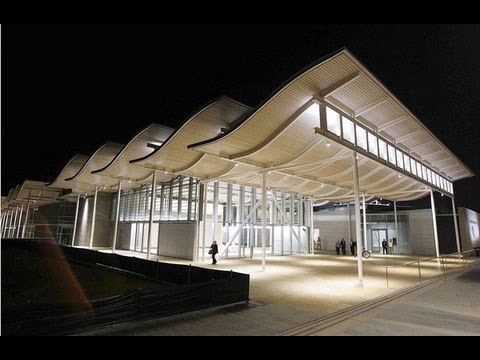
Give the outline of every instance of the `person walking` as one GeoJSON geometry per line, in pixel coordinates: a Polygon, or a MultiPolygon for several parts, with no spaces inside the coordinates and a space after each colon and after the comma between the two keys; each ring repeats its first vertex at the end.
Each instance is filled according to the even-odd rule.
{"type": "Polygon", "coordinates": [[[211,246],[210,249],[209,253],[212,257],[212,265],[216,265],[217,263],[216,256],[219,252],[218,249],[218,245],[216,241],[214,241],[211,246]]]}
{"type": "Polygon", "coordinates": [[[336,249],[337,256],[341,255],[340,254],[341,245],[341,241],[339,239],[336,243],[335,247],[336,249]]]}
{"type": "Polygon", "coordinates": [[[383,255],[388,255],[388,244],[386,240],[384,239],[383,238],[382,245],[383,251],[383,255]]]}
{"type": "Polygon", "coordinates": [[[341,247],[343,256],[346,256],[347,254],[346,249],[346,245],[347,247],[345,239],[343,238],[341,242],[341,247]]]}

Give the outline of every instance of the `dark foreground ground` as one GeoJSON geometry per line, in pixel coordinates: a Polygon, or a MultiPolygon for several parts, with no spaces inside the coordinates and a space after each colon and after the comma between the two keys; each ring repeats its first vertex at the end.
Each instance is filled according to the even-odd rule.
{"type": "Polygon", "coordinates": [[[1,279],[2,283],[2,312],[8,311],[9,308],[29,303],[36,304],[81,303],[96,301],[134,292],[141,289],[155,289],[169,287],[169,284],[153,281],[137,276],[133,276],[105,268],[85,265],[77,263],[70,263],[64,259],[59,248],[49,248],[39,251],[33,251],[26,248],[8,247],[2,249],[1,279]]]}

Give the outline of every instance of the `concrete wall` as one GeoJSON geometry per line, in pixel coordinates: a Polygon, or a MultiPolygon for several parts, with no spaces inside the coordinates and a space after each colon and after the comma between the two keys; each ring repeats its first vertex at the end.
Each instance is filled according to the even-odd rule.
{"type": "MultiPolygon", "coordinates": [[[[314,229],[320,229],[320,237],[322,241],[322,250],[334,251],[336,242],[344,238],[348,244],[349,239],[348,228],[348,212],[346,208],[338,211],[332,211],[318,212],[314,213],[314,229]]],[[[355,224],[354,209],[350,209],[351,215],[351,238],[355,239],[356,236],[355,231],[355,224]]]]}
{"type": "Polygon", "coordinates": [[[197,234],[197,227],[196,222],[173,222],[171,223],[160,223],[159,229],[158,248],[158,255],[168,257],[189,260],[194,260],[194,254],[195,242],[197,234]]]}
{"type": "Polygon", "coordinates": [[[468,251],[474,248],[480,248],[480,234],[479,230],[480,220],[480,214],[473,211],[469,209],[463,208],[458,208],[459,218],[459,225],[460,233],[462,241],[462,251],[468,251]]]}
{"type": "Polygon", "coordinates": [[[413,210],[408,212],[410,228],[410,239],[412,254],[424,256],[435,256],[436,254],[433,227],[432,210],[427,209],[425,210],[413,210]]]}
{"type": "Polygon", "coordinates": [[[119,223],[117,239],[117,249],[124,250],[135,250],[130,248],[131,228],[132,225],[128,223],[119,223]]]}
{"type": "MultiPolygon", "coordinates": [[[[103,194],[99,193],[97,201],[96,220],[93,247],[111,247],[113,239],[113,223],[111,219],[112,194],[103,194]]],[[[77,225],[77,232],[75,242],[75,246],[89,246],[90,234],[91,230],[94,200],[93,196],[80,201],[79,214],[77,225]]]]}
{"type": "MultiPolygon", "coordinates": [[[[416,255],[429,256],[435,256],[435,245],[434,241],[432,216],[430,210],[415,210],[403,212],[399,212],[399,215],[409,215],[409,229],[398,228],[403,233],[408,233],[410,244],[411,253],[416,255]]],[[[322,250],[326,250],[331,251],[335,250],[335,243],[343,238],[348,242],[348,213],[346,209],[340,209],[335,211],[328,211],[316,212],[314,215],[314,228],[320,230],[320,235],[322,242],[322,250]]],[[[354,208],[351,206],[351,227],[350,231],[352,239],[356,239],[354,208]]],[[[401,251],[408,251],[409,247],[405,246],[401,251]]]]}

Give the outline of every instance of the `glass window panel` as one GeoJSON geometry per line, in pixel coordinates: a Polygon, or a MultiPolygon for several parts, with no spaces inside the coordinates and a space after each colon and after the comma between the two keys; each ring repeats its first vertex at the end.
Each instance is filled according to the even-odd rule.
{"type": "Polygon", "coordinates": [[[378,141],[379,149],[379,154],[380,158],[386,161],[388,161],[388,157],[387,146],[386,142],[382,141],[384,140],[379,139],[378,141]]]}
{"type": "Polygon", "coordinates": [[[411,169],[411,173],[416,176],[417,175],[417,171],[416,162],[413,158],[410,158],[411,169]]]}
{"type": "Polygon", "coordinates": [[[420,163],[421,162],[416,162],[417,166],[417,176],[420,178],[422,178],[422,167],[420,163]]]}
{"type": "Polygon", "coordinates": [[[327,107],[327,130],[332,133],[340,137],[341,135],[341,118],[340,114],[333,110],[327,107]]]}
{"type": "Polygon", "coordinates": [[[369,148],[369,152],[374,155],[376,156],[380,155],[378,153],[378,140],[376,136],[370,133],[368,133],[369,148]]]}
{"type": "Polygon", "coordinates": [[[343,127],[343,138],[347,141],[353,144],[355,144],[355,136],[354,123],[350,120],[344,117],[342,117],[343,127]]]}
{"type": "Polygon", "coordinates": [[[407,172],[411,173],[410,160],[409,156],[405,155],[404,156],[404,168],[407,172]]]}
{"type": "Polygon", "coordinates": [[[401,151],[397,150],[396,149],[397,159],[397,166],[403,169],[404,169],[403,153],[401,151]]]}
{"type": "Polygon", "coordinates": [[[367,151],[367,133],[364,129],[357,125],[356,126],[357,146],[367,151]]]}
{"type": "Polygon", "coordinates": [[[427,172],[427,170],[425,166],[423,165],[421,165],[422,172],[422,176],[423,180],[428,181],[427,172]]]}
{"type": "Polygon", "coordinates": [[[427,169],[427,179],[429,183],[433,184],[432,177],[432,173],[430,169],[427,169]]]}
{"type": "Polygon", "coordinates": [[[396,151],[394,147],[390,145],[388,145],[388,152],[389,162],[395,165],[396,165],[396,151]]]}

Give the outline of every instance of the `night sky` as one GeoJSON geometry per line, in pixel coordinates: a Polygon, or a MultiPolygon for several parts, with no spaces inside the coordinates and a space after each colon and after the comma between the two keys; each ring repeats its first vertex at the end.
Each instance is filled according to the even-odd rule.
{"type": "MultiPolygon", "coordinates": [[[[283,83],[311,63],[343,47],[347,48],[361,61],[455,154],[476,173],[480,174],[479,124],[480,100],[480,25],[435,26],[313,25],[240,25],[64,26],[4,26],[2,30],[2,146],[1,183],[2,195],[25,180],[53,181],[71,158],[79,153],[91,155],[108,140],[125,143],[151,123],[175,127],[207,103],[222,95],[227,95],[254,108],[283,83]]],[[[457,204],[480,211],[480,178],[456,182],[457,204]]]]}

